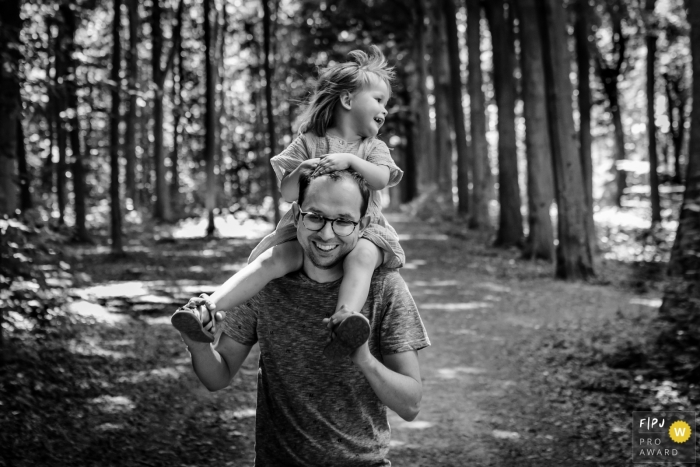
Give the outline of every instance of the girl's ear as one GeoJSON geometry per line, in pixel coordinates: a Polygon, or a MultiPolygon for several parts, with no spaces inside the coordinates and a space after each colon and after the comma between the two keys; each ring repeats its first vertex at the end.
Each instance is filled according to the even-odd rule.
{"type": "Polygon", "coordinates": [[[340,102],[343,107],[347,110],[351,110],[352,106],[352,96],[349,92],[345,91],[341,96],[340,98],[340,102]]]}

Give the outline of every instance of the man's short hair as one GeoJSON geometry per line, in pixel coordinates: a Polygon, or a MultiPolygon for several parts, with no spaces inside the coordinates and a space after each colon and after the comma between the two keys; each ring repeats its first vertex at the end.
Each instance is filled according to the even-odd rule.
{"type": "Polygon", "coordinates": [[[365,216],[367,211],[370,195],[370,189],[367,182],[362,175],[351,169],[344,169],[346,170],[335,171],[325,174],[313,174],[313,170],[304,170],[300,172],[299,179],[299,187],[298,206],[302,206],[308,188],[312,180],[325,175],[331,178],[331,180],[336,181],[343,179],[349,179],[354,181],[358,187],[362,198],[362,202],[360,208],[360,213],[361,217],[365,216]]]}

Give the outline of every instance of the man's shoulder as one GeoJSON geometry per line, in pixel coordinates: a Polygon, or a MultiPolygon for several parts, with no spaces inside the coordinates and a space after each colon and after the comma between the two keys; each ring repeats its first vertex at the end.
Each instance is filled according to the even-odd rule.
{"type": "Polygon", "coordinates": [[[372,279],[372,285],[381,287],[384,292],[393,292],[397,290],[406,290],[406,284],[398,269],[394,268],[389,268],[381,267],[376,269],[372,279]]]}

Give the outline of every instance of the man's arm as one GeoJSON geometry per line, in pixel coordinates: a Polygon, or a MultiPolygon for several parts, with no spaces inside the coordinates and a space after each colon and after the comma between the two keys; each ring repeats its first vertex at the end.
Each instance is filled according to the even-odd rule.
{"type": "Polygon", "coordinates": [[[181,333],[183,339],[186,343],[190,352],[194,370],[201,382],[212,392],[220,390],[228,386],[237,372],[250,351],[251,347],[238,343],[225,334],[221,334],[216,345],[192,341],[186,335],[181,333]]]}
{"type": "Polygon", "coordinates": [[[422,386],[417,351],[413,350],[394,354],[383,355],[384,363],[380,362],[370,353],[367,341],[353,353],[351,357],[354,363],[358,366],[381,401],[405,420],[410,421],[415,419],[419,412],[422,395],[422,386]]]}

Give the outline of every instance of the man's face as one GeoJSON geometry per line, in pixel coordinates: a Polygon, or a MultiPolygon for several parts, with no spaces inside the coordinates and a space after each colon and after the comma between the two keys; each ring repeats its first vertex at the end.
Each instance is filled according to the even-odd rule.
{"type": "Polygon", "coordinates": [[[339,236],[334,233],[330,222],[326,222],[323,228],[319,231],[311,231],[303,224],[296,205],[295,214],[297,221],[297,238],[305,254],[305,263],[304,268],[308,275],[311,264],[322,275],[342,273],[342,262],[347,254],[356,246],[362,229],[366,226],[369,218],[361,219],[360,211],[362,200],[360,191],[356,183],[352,180],[344,178],[336,181],[327,176],[322,176],[312,180],[309,185],[301,209],[305,212],[312,212],[328,218],[334,219],[339,218],[362,223],[348,236],[339,236]]]}

